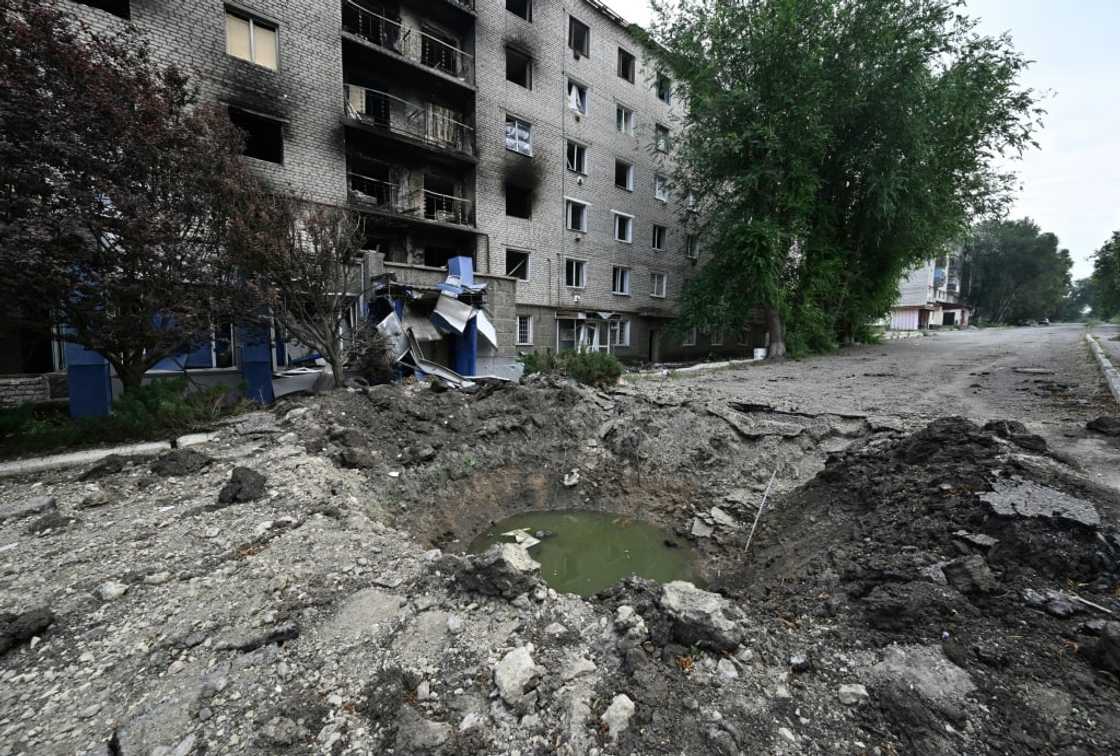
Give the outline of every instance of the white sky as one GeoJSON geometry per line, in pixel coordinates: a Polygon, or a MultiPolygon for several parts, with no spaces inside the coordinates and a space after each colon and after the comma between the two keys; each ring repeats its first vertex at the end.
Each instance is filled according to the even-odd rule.
{"type": "MultiPolygon", "coordinates": [[[[1055,233],[1074,258],[1074,278],[1086,277],[1093,270],[1090,255],[1120,228],[1120,56],[1117,52],[1116,30],[1120,28],[1120,0],[967,0],[970,14],[981,18],[981,31],[990,34],[1010,32],[1016,47],[1034,62],[1022,81],[1029,87],[1051,93],[1044,105],[1048,112],[1038,140],[1042,149],[1032,151],[1012,167],[1020,176],[1021,189],[1011,217],[1031,216],[1044,230],[1055,233]]],[[[648,0],[606,0],[607,4],[627,19],[645,25],[650,19],[648,0]]]]}

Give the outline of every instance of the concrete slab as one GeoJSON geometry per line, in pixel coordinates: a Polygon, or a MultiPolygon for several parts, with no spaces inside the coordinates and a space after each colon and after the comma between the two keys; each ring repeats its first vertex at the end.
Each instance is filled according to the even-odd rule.
{"type": "Polygon", "coordinates": [[[149,442],[145,443],[90,450],[18,460],[0,463],[0,477],[4,477],[88,465],[111,455],[132,456],[141,456],[154,455],[172,448],[171,442],[149,442]]]}

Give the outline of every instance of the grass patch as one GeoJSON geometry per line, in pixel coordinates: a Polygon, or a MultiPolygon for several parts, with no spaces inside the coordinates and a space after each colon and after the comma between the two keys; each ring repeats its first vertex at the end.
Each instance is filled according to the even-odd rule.
{"type": "Polygon", "coordinates": [[[47,453],[85,447],[159,440],[208,427],[221,417],[242,411],[244,404],[229,407],[225,399],[229,389],[223,386],[191,390],[185,378],[170,378],[153,381],[115,401],[112,414],[106,417],[70,418],[66,403],[26,404],[0,411],[0,458],[47,453]]]}

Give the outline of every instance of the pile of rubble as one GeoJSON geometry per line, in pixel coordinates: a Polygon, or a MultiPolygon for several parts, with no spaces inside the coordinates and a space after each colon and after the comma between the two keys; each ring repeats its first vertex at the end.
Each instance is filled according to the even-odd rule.
{"type": "Polygon", "coordinates": [[[752,405],[711,410],[710,399],[642,385],[604,394],[563,382],[538,380],[463,394],[414,386],[339,392],[240,418],[203,445],[151,459],[114,458],[89,468],[0,481],[0,754],[383,753],[805,753],[1116,752],[1120,747],[1115,532],[1091,518],[1113,506],[1012,427],[981,429],[964,421],[937,424],[912,435],[868,418],[811,416],[752,405]],[[709,586],[628,579],[589,601],[547,588],[531,555],[512,543],[469,557],[462,546],[490,520],[527,509],[586,507],[641,514],[694,540],[706,558],[709,586]],[[746,535],[773,471],[779,479],[751,550],[744,555],[746,535]],[[1025,485],[1037,486],[1054,507],[1021,508],[1025,485]]]}

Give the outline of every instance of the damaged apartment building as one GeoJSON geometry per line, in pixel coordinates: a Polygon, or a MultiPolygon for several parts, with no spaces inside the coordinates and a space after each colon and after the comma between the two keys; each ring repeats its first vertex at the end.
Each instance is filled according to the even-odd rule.
{"type": "MultiPolygon", "coordinates": [[[[412,310],[430,308],[452,260],[467,258],[495,338],[478,343],[477,373],[509,370],[517,353],[537,349],[610,351],[629,362],[652,362],[750,350],[744,334],[675,334],[669,329],[680,290],[703,253],[703,244],[670,180],[669,150],[680,105],[671,80],[646,62],[624,19],[594,0],[65,0],[63,4],[95,29],[114,31],[131,22],[150,42],[157,60],[182,66],[199,87],[202,99],[227,105],[231,120],[246,133],[245,156],[264,176],[312,201],[349,206],[365,215],[371,272],[407,291],[412,310]]],[[[238,349],[209,349],[183,362],[194,371],[235,371],[238,349]]],[[[420,329],[435,360],[459,364],[454,339],[442,341],[434,329],[420,329]]],[[[56,350],[35,371],[62,368],[65,350],[56,350]]],[[[293,350],[277,344],[270,358],[279,370],[293,350]]]]}

